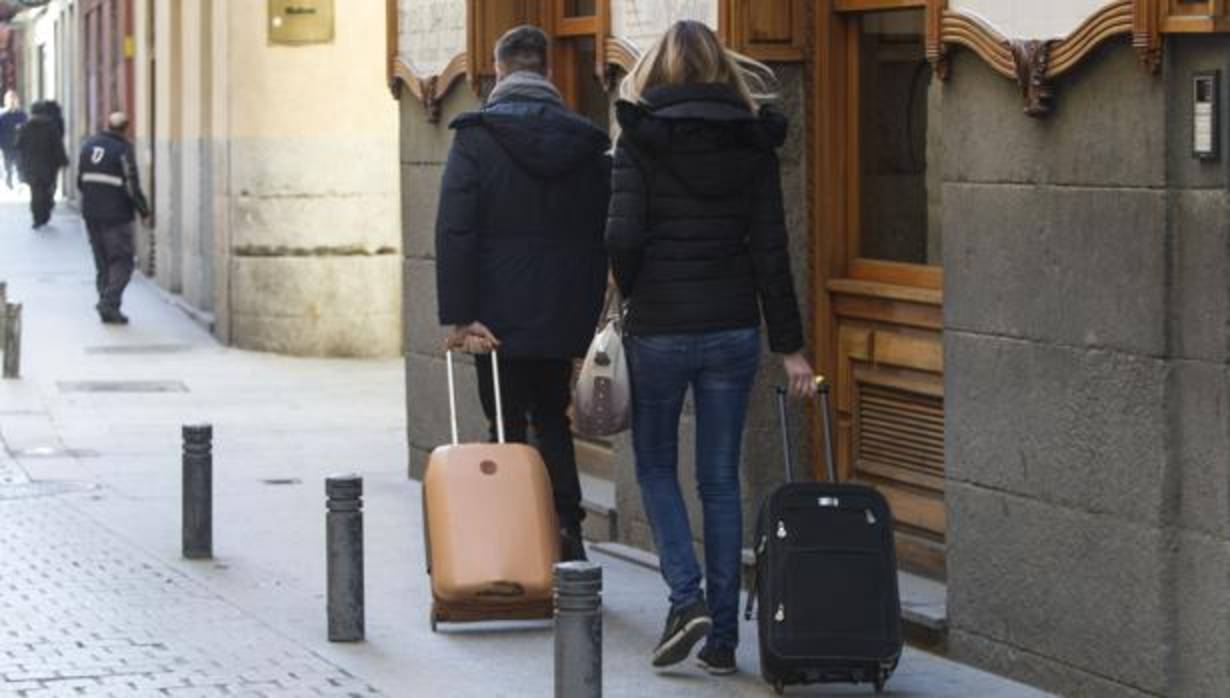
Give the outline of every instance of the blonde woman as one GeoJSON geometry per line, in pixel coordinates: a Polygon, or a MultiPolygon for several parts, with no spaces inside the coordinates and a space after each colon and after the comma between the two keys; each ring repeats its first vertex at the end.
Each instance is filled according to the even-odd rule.
{"type": "Polygon", "coordinates": [[[785,140],[786,119],[768,105],[773,74],[763,65],[724,49],[711,29],[696,21],[680,21],[672,26],[623,81],[616,113],[621,129],[614,156],[613,188],[606,235],[615,280],[629,304],[626,333],[633,392],[633,438],[638,482],[670,594],[670,609],[662,637],[651,660],[658,668],[682,662],[701,639],[709,639],[697,658],[713,674],[734,673],[742,532],[739,468],[745,413],[760,358],[760,324],[765,321],[771,351],[781,355],[788,382],[797,395],[813,391],[813,372],[803,353],[803,331],[792,281],[776,149],[785,140]],[[679,415],[690,387],[695,407],[695,469],[703,509],[704,573],[693,552],[691,528],[677,476],[679,415]]]}

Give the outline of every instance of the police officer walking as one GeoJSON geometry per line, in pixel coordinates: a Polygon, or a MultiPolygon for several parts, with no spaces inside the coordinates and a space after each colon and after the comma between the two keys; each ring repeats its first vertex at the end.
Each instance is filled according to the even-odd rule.
{"type": "Polygon", "coordinates": [[[84,142],[80,151],[78,173],[78,187],[82,194],[82,215],[85,221],[97,271],[96,282],[99,299],[96,308],[103,323],[127,325],[128,319],[120,310],[122,295],[134,270],[134,220],[137,213],[148,222],[150,210],[140,186],[133,146],[127,139],[128,118],[123,112],[116,112],[109,115],[107,128],[84,142]]]}

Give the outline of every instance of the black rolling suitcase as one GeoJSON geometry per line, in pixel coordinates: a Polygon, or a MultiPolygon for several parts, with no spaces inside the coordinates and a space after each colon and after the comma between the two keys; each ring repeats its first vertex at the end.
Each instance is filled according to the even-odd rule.
{"type": "Polygon", "coordinates": [[[788,685],[832,682],[871,683],[879,694],[896,667],[903,648],[892,516],[886,499],[872,487],[854,484],[837,484],[834,462],[828,385],[821,381],[819,399],[823,418],[825,451],[830,482],[792,482],[792,458],[785,390],[778,387],[778,406],[786,465],[787,482],[772,493],[762,505],[755,537],[755,574],[744,615],[750,621],[755,604],[759,603],[758,624],[762,676],[781,694],[788,685]]]}

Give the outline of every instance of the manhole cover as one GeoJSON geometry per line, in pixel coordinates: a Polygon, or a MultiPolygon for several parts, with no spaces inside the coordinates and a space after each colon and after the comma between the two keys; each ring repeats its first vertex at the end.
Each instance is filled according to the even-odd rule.
{"type": "Polygon", "coordinates": [[[260,480],[263,484],[276,486],[289,485],[297,485],[302,483],[301,479],[297,478],[269,478],[260,480]]]}
{"type": "Polygon", "coordinates": [[[69,449],[51,446],[39,446],[11,451],[11,455],[20,458],[58,458],[62,457],[73,458],[89,458],[99,456],[98,452],[87,449],[69,449]]]}
{"type": "Polygon", "coordinates": [[[152,393],[189,392],[187,387],[182,381],[59,381],[57,384],[61,392],[67,393],[74,392],[99,393],[152,393]]]}
{"type": "Polygon", "coordinates": [[[83,350],[88,354],[165,354],[185,352],[193,349],[193,345],[181,344],[135,344],[131,345],[111,345],[89,346],[83,350]]]}

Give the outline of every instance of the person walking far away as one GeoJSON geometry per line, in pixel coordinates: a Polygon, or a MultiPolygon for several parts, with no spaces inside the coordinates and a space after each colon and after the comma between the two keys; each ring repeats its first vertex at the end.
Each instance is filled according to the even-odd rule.
{"type": "MultiPolygon", "coordinates": [[[[595,331],[606,287],[607,265],[603,236],[610,181],[609,139],[606,133],[565,107],[559,92],[547,78],[549,46],[545,33],[537,27],[519,26],[502,35],[495,48],[497,83],[481,110],[459,116],[450,125],[456,132],[444,172],[436,230],[440,323],[454,328],[448,345],[477,353],[499,348],[500,375],[507,439],[526,443],[531,424],[550,475],[561,532],[561,558],[583,560],[581,492],[568,410],[574,358],[582,357],[595,331]]],[[[489,421],[494,420],[495,410],[489,355],[476,355],[480,399],[489,421]]]]}
{"type": "Polygon", "coordinates": [[[739,467],[745,415],[760,356],[759,324],[764,316],[771,350],[782,355],[789,386],[797,396],[814,392],[814,374],[804,354],[802,325],[793,286],[776,148],[784,142],[787,121],[775,108],[759,105],[771,97],[772,73],[766,66],[726,50],[704,23],[682,20],[671,27],[624,79],[616,109],[621,131],[615,150],[612,197],[606,239],[616,282],[630,304],[625,329],[633,398],[632,433],[637,479],[669,592],[670,607],[663,634],[652,655],[653,666],[668,666],[686,660],[697,641],[708,638],[697,659],[710,674],[733,674],[737,644],[742,528],[739,467]],[[695,406],[696,477],[703,511],[704,587],[677,473],[679,416],[690,386],[695,406]]]}
{"type": "Polygon", "coordinates": [[[53,208],[56,182],[60,169],[68,165],[68,157],[64,147],[62,126],[58,125],[56,107],[50,106],[48,102],[37,102],[31,106],[31,118],[18,130],[17,145],[20,173],[30,189],[33,226],[36,230],[48,223],[53,208]]]}
{"type": "Polygon", "coordinates": [[[82,194],[81,207],[96,267],[96,285],[99,298],[96,308],[102,322],[110,324],[127,324],[128,319],[121,311],[122,296],[134,270],[134,222],[136,213],[148,221],[151,211],[141,189],[133,146],[127,139],[128,118],[123,112],[116,112],[109,115],[107,128],[84,142],[79,155],[77,185],[82,194]]]}
{"type": "Polygon", "coordinates": [[[4,96],[4,108],[0,115],[0,154],[3,158],[4,174],[4,179],[6,187],[11,190],[16,188],[15,178],[18,166],[17,136],[20,129],[28,120],[28,116],[21,108],[20,99],[15,91],[9,89],[4,96]]]}

